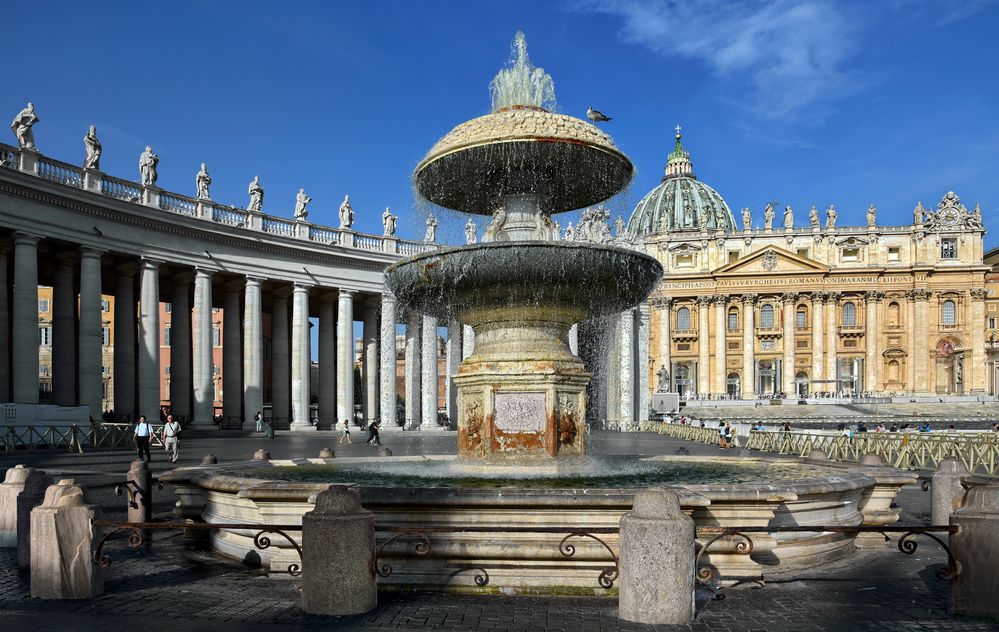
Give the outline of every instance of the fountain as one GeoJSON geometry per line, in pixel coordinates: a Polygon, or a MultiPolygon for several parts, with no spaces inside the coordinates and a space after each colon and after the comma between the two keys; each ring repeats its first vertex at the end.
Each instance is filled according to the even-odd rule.
{"type": "Polygon", "coordinates": [[[523,33],[517,33],[513,65],[500,71],[492,83],[493,113],[458,125],[436,143],[414,171],[413,182],[420,197],[443,207],[492,217],[481,243],[416,255],[389,267],[385,281],[402,304],[446,322],[453,319],[472,326],[475,334],[475,351],[461,363],[456,382],[458,394],[458,458],[465,466],[517,465],[560,469],[585,454],[584,427],[588,374],[581,360],[570,352],[567,335],[573,323],[633,307],[647,296],[664,273],[661,265],[652,257],[624,248],[560,241],[551,215],[596,204],[616,194],[631,181],[633,165],[608,136],[589,123],[543,108],[555,104],[551,77],[529,63],[523,33]]]}

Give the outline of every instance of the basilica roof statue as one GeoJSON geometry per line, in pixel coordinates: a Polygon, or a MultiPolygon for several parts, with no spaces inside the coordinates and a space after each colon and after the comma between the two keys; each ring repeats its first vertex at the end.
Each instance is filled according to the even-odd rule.
{"type": "Polygon", "coordinates": [[[680,129],[677,125],[676,144],[668,158],[663,181],[643,197],[636,207],[628,224],[628,232],[635,237],[660,233],[706,229],[711,230],[736,230],[735,219],[728,205],[717,191],[697,179],[693,172],[689,153],[682,147],[680,129]]]}

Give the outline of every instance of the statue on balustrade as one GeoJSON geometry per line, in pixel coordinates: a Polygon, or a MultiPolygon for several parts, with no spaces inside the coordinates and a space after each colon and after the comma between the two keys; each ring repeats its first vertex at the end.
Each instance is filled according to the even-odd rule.
{"type": "Polygon", "coordinates": [[[622,216],[618,215],[620,216],[615,220],[614,224],[615,228],[615,237],[620,238],[624,236],[625,232],[625,223],[622,216]]]}
{"type": "Polygon", "coordinates": [[[773,203],[768,203],[765,207],[764,214],[764,229],[768,231],[772,229],[773,223],[775,216],[774,206],[773,203]]]}
{"type": "Polygon", "coordinates": [[[752,220],[750,208],[745,206],[742,210],[742,221],[744,230],[750,230],[752,227],[752,220]]]}
{"type": "Polygon", "coordinates": [[[475,244],[477,240],[476,225],[470,216],[466,223],[465,228],[466,244],[475,244]]]}
{"type": "Polygon", "coordinates": [[[248,188],[249,202],[246,210],[253,212],[261,212],[264,195],[264,190],[259,181],[259,176],[255,176],[248,188]]]}
{"type": "Polygon", "coordinates": [[[35,150],[36,148],[31,127],[39,120],[35,112],[33,104],[29,102],[26,107],[17,114],[12,123],[11,127],[18,141],[19,147],[23,149],[35,150]]]}
{"type": "Polygon", "coordinates": [[[207,171],[205,163],[201,163],[201,168],[196,177],[196,182],[197,198],[203,200],[211,200],[209,188],[212,180],[207,171]]]}
{"type": "Polygon", "coordinates": [[[786,205],[784,211],[784,221],[783,219],[784,228],[788,230],[792,229],[794,225],[793,209],[790,205],[786,205]]]}
{"type": "Polygon", "coordinates": [[[294,214],[297,221],[307,221],[308,213],[307,205],[311,202],[311,198],[304,193],[304,188],[300,188],[296,196],[296,202],[294,214]]]}
{"type": "Polygon", "coordinates": [[[669,372],[666,366],[662,365],[657,373],[657,385],[656,392],[661,393],[670,392],[670,377],[669,372]]]}
{"type": "Polygon", "coordinates": [[[564,240],[570,242],[575,240],[575,228],[572,222],[569,222],[566,227],[565,231],[564,240]]]}
{"type": "Polygon", "coordinates": [[[339,229],[351,229],[354,219],[354,211],[349,200],[349,195],[345,195],[345,197],[339,208],[339,229]]]}
{"type": "Polygon", "coordinates": [[[876,227],[876,207],[874,204],[870,204],[867,210],[867,223],[868,227],[876,227]]]}
{"type": "Polygon", "coordinates": [[[96,134],[96,127],[92,124],[84,138],[84,142],[86,150],[86,158],[84,164],[84,169],[91,170],[99,170],[99,163],[102,152],[102,146],[96,134]]]}
{"type": "Polygon", "coordinates": [[[982,211],[979,203],[977,203],[973,211],[968,218],[967,223],[968,227],[974,229],[983,229],[982,211]]]}
{"type": "Polygon", "coordinates": [[[157,167],[159,159],[157,155],[152,151],[151,146],[146,146],[145,151],[140,155],[139,166],[142,186],[154,186],[157,180],[157,167]]]}
{"type": "Polygon", "coordinates": [[[816,207],[813,205],[810,210],[809,213],[810,226],[813,228],[820,228],[820,222],[819,213],[816,207]]]}
{"type": "Polygon", "coordinates": [[[427,217],[426,224],[426,229],[424,238],[424,242],[433,243],[436,241],[436,233],[438,222],[432,213],[427,217]]]}
{"type": "Polygon", "coordinates": [[[826,210],[827,219],[826,224],[826,228],[831,229],[835,228],[836,223],[838,215],[837,211],[835,210],[834,205],[830,205],[826,210]]]}
{"type": "Polygon", "coordinates": [[[390,212],[390,207],[386,207],[382,215],[383,231],[383,235],[387,237],[391,237],[395,236],[396,229],[397,217],[390,212]]]}

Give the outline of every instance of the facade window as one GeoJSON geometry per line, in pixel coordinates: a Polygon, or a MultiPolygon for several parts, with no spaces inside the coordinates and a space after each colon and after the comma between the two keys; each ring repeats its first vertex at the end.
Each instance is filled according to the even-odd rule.
{"type": "Polygon", "coordinates": [[[686,307],[681,307],[677,312],[676,321],[678,330],[691,330],[691,319],[690,310],[686,307]]]}
{"type": "Polygon", "coordinates": [[[989,317],[987,323],[988,321],[988,328],[991,329],[996,329],[997,320],[996,317],[989,317]]]}
{"type": "Polygon", "coordinates": [[[898,327],[900,324],[900,305],[896,302],[891,302],[888,306],[888,325],[891,327],[898,327]]]}
{"type": "Polygon", "coordinates": [[[172,311],[172,303],[166,302],[168,303],[164,303],[164,312],[167,313],[171,313],[172,311]]]}
{"type": "Polygon", "coordinates": [[[43,326],[39,328],[39,344],[43,346],[51,346],[51,340],[52,330],[51,326],[43,326]]]}
{"type": "Polygon", "coordinates": [[[728,311],[728,315],[727,328],[730,331],[737,331],[739,328],[738,316],[739,316],[737,308],[733,308],[728,311]]]}
{"type": "Polygon", "coordinates": [[[50,312],[50,304],[49,299],[38,299],[38,312],[50,312]]]}
{"type": "Polygon", "coordinates": [[[957,238],[945,238],[941,240],[940,251],[940,255],[941,259],[957,259],[957,238]]]}
{"type": "Polygon", "coordinates": [[[796,311],[796,325],[795,325],[797,329],[804,329],[808,327],[807,320],[807,309],[803,306],[799,306],[796,311]]]}
{"type": "Polygon", "coordinates": [[[774,309],[772,304],[765,304],[761,307],[760,314],[760,327],[764,329],[769,329],[774,327],[774,309]]]}
{"type": "Polygon", "coordinates": [[[728,254],[728,263],[734,263],[738,261],[739,257],[739,251],[729,251],[728,254]]]}
{"type": "Polygon", "coordinates": [[[676,255],[676,267],[693,267],[693,256],[689,254],[685,255],[676,255]]]}
{"type": "Polygon", "coordinates": [[[845,262],[855,262],[860,260],[860,252],[859,248],[847,248],[842,251],[842,260],[845,262]]]}
{"type": "Polygon", "coordinates": [[[171,326],[164,326],[164,346],[171,346],[171,326]]]}
{"type": "Polygon", "coordinates": [[[213,342],[213,347],[222,347],[221,333],[221,329],[217,326],[213,326],[212,332],[213,342]]]}
{"type": "Polygon", "coordinates": [[[798,248],[796,252],[799,257],[804,258],[808,258],[809,256],[809,249],[807,248],[798,248]]]}
{"type": "Polygon", "coordinates": [[[50,367],[46,364],[42,364],[39,368],[39,375],[42,377],[50,377],[50,367]]]}
{"type": "Polygon", "coordinates": [[[110,346],[111,342],[110,327],[102,327],[102,346],[106,347],[110,346]]]}
{"type": "Polygon", "coordinates": [[[842,308],[842,325],[845,327],[852,327],[856,326],[856,308],[855,304],[851,302],[846,302],[842,308]]]}
{"type": "Polygon", "coordinates": [[[888,371],[887,369],[888,377],[888,382],[896,383],[900,381],[900,363],[896,360],[893,359],[888,362],[888,371]]]}
{"type": "Polygon", "coordinates": [[[956,303],[952,300],[946,300],[942,303],[941,310],[941,321],[944,326],[957,325],[956,318],[956,303]]]}
{"type": "Polygon", "coordinates": [[[888,248],[887,259],[890,262],[900,262],[900,248],[896,246],[888,248]]]}

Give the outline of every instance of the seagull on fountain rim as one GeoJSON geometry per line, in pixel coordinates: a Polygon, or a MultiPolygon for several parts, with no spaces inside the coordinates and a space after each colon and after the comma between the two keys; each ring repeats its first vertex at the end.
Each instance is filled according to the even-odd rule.
{"type": "Polygon", "coordinates": [[[601,122],[612,121],[611,117],[608,117],[599,111],[592,108],[593,107],[588,107],[586,114],[589,120],[595,123],[597,122],[601,122]]]}

